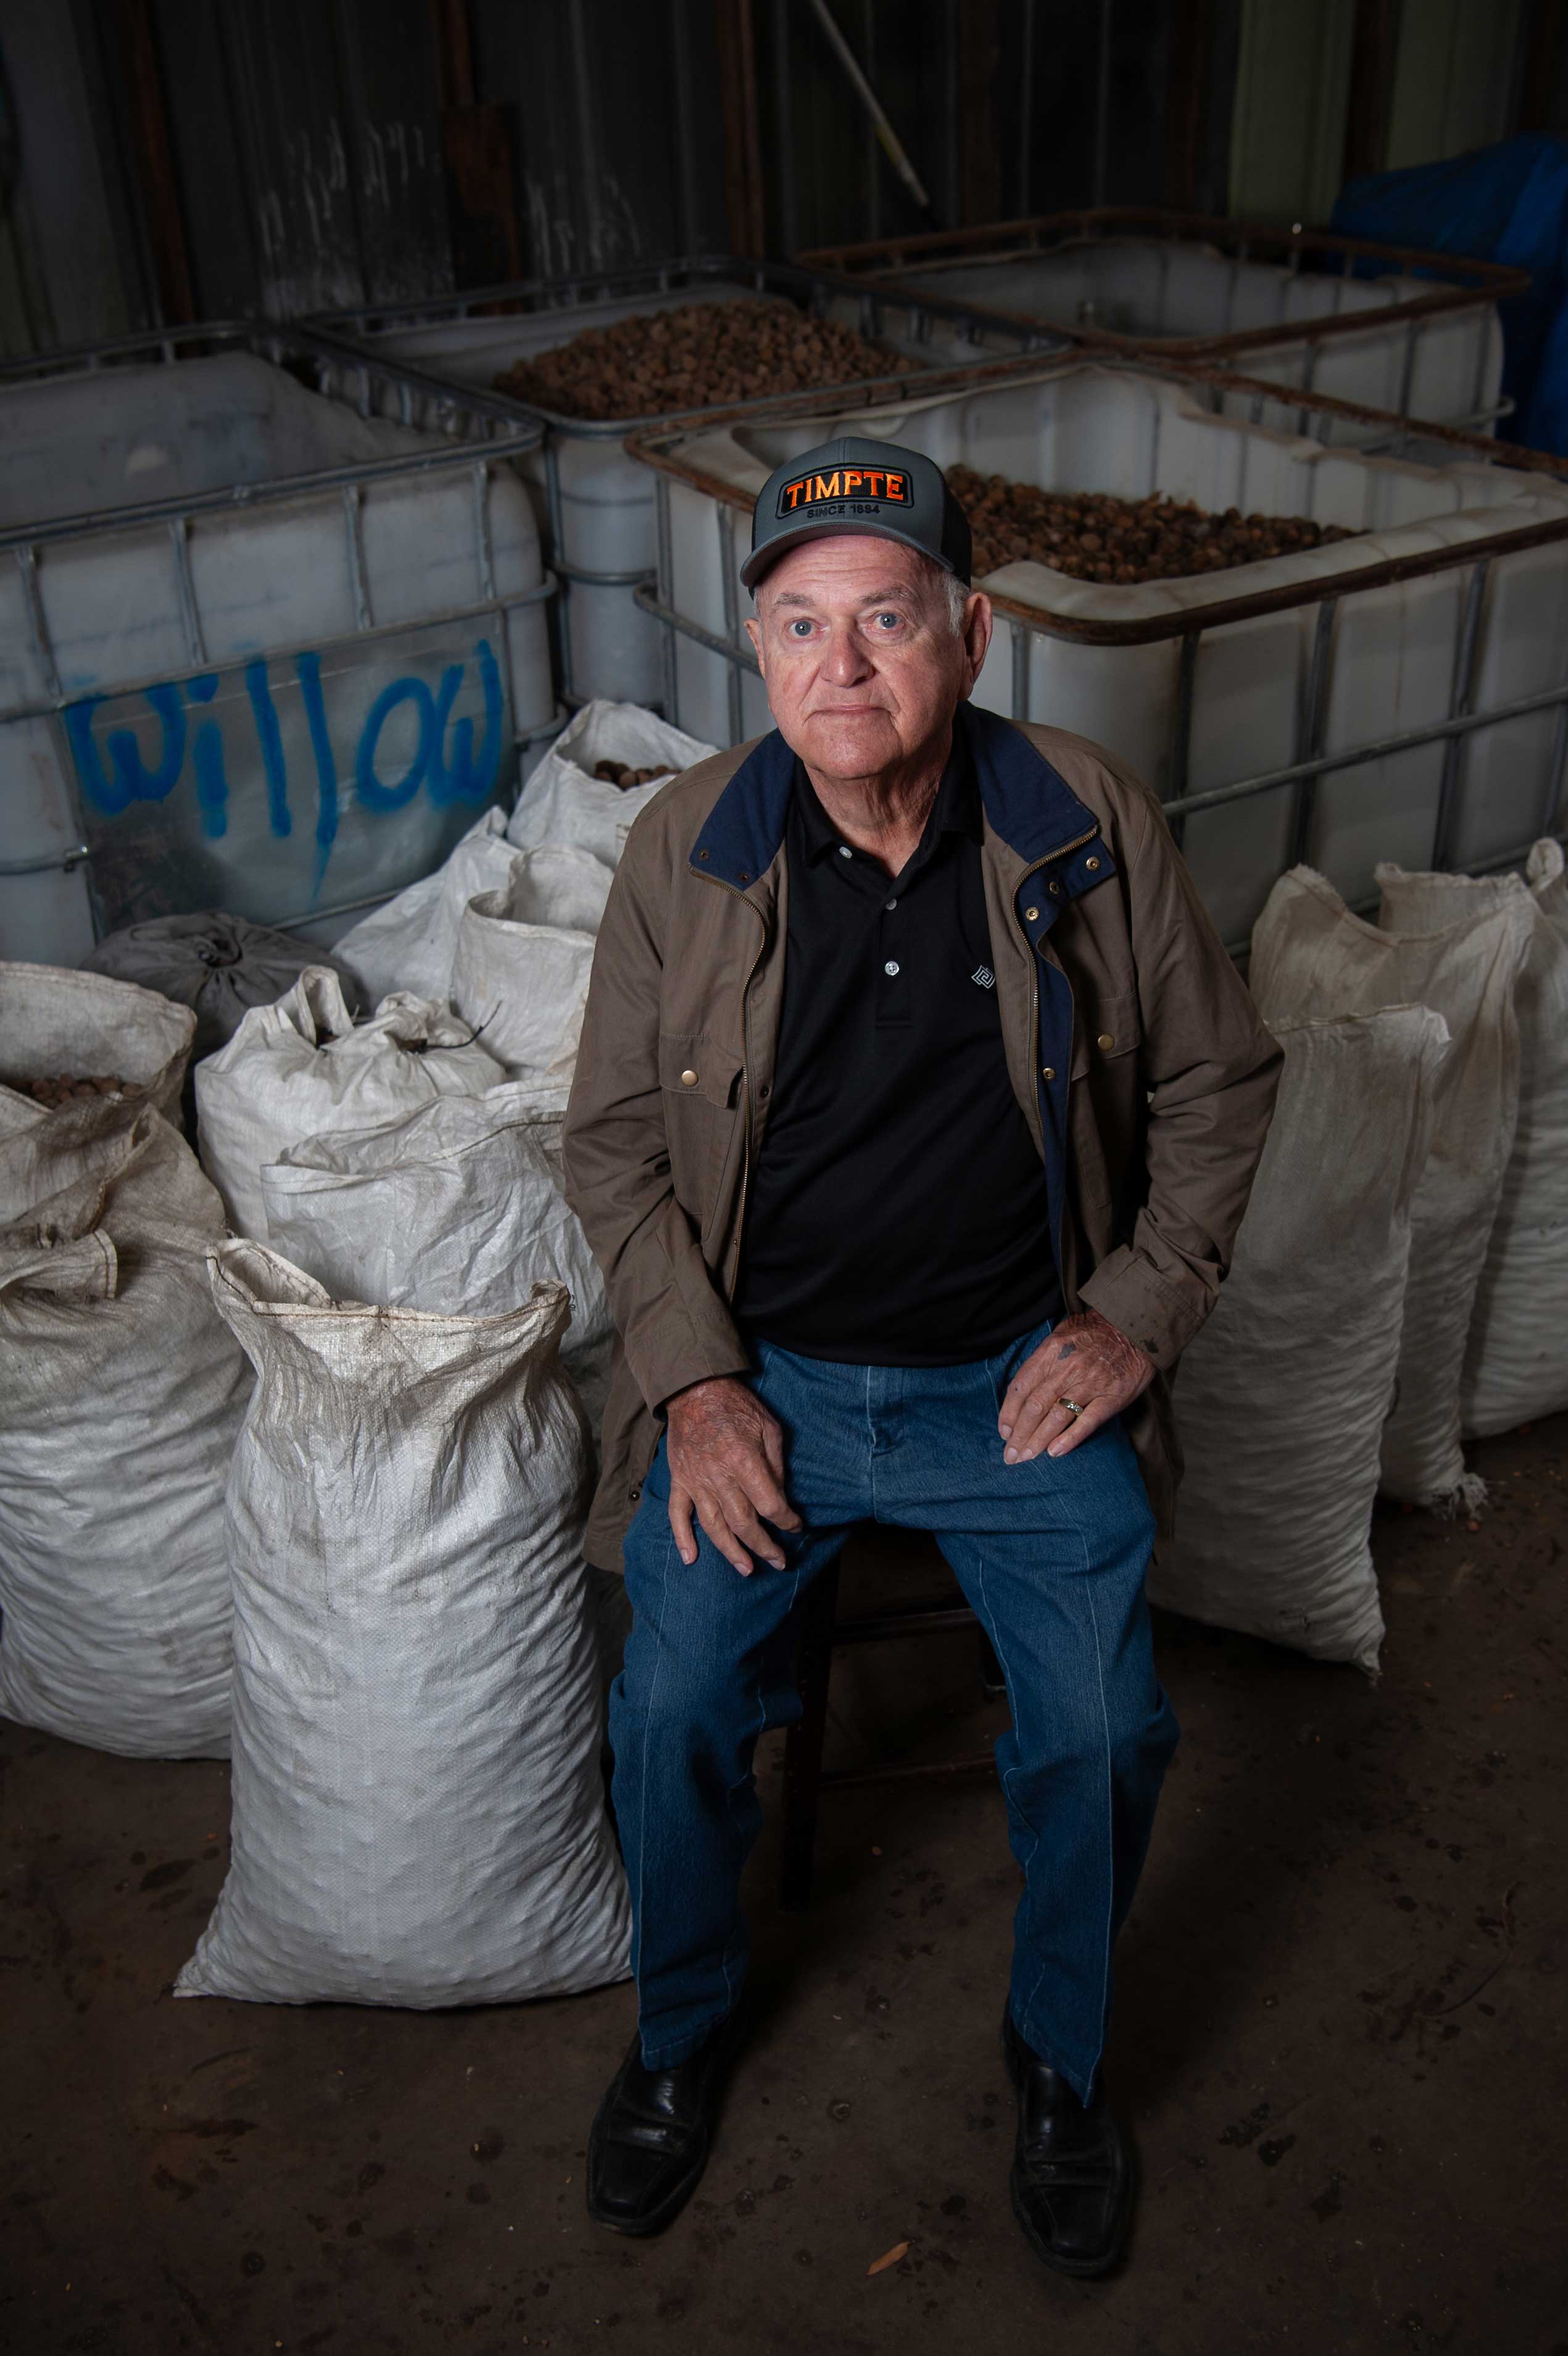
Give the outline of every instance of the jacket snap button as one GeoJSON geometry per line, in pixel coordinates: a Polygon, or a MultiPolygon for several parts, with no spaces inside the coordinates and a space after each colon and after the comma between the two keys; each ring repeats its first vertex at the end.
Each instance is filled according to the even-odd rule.
{"type": "Polygon", "coordinates": [[[1055,1068],[1047,1066],[1043,1067],[1042,1076],[1047,1082],[1055,1079],[1055,1068]]]}
{"type": "Polygon", "coordinates": [[[629,1502],[635,1504],[639,1501],[641,1492],[639,1486],[633,1486],[628,1493],[629,1502]]]}
{"type": "Polygon", "coordinates": [[[1097,872],[1101,864],[1100,860],[1096,857],[1090,857],[1085,862],[1086,869],[1090,872],[1097,872]]]}
{"type": "Polygon", "coordinates": [[[1060,884],[1053,880],[1047,884],[1047,889],[1052,896],[1059,896],[1060,884]]]}
{"type": "Polygon", "coordinates": [[[687,1069],[682,1072],[681,1076],[682,1084],[688,1087],[695,1087],[698,1082],[698,1075],[694,1070],[687,1069]]]}
{"type": "Polygon", "coordinates": [[[1097,1044],[1101,1051],[1108,1051],[1114,1047],[1115,1042],[1113,1034],[1106,1033],[1099,1034],[1097,1044]]]}
{"type": "Polygon", "coordinates": [[[1026,921],[1033,922],[1037,919],[1039,912],[1037,907],[1031,906],[1026,909],[1025,914],[1026,921]]]}

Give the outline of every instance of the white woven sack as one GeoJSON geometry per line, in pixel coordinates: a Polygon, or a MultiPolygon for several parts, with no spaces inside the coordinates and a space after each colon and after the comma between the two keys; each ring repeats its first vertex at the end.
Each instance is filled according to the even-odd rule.
{"type": "Polygon", "coordinates": [[[567,1093],[513,1082],[473,1098],[445,1098],[379,1129],[304,1140],[262,1173],[266,1222],[272,1244],[336,1296],[388,1307],[488,1318],[525,1307],[536,1281],[561,1281],[570,1289],[573,1317],[561,1351],[596,1430],[604,1405],[612,1329],[605,1285],[579,1221],[564,1201],[561,1140],[567,1093]]]}
{"type": "Polygon", "coordinates": [[[611,871],[585,851],[551,845],[520,853],[507,885],[475,896],[463,913],[450,979],[450,1002],[511,1072],[569,1082],[575,1066],[596,937],[611,880],[611,871]]]}
{"type": "Polygon", "coordinates": [[[1395,1405],[1382,1435],[1382,1487],[1395,1498],[1452,1511],[1484,1501],[1485,1483],[1466,1472],[1460,1445],[1459,1386],[1471,1315],[1518,1114],[1519,1035],[1513,999],[1530,944],[1530,913],[1524,893],[1431,932],[1398,934],[1363,923],[1320,875],[1299,866],[1277,882],[1252,936],[1251,986],[1266,1022],[1371,1012],[1393,1004],[1426,1004],[1443,1016],[1455,1045],[1439,1084],[1430,1151],[1412,1209],[1412,1238],[1395,1405]]]}
{"type": "Polygon", "coordinates": [[[97,1172],[73,1180],[0,1236],[0,1713],[82,1744],[137,1758],[228,1755],[231,1603],[223,1516],[224,1482],[252,1382],[245,1358],[212,1309],[203,1254],[223,1230],[221,1205],[182,1140],[161,1117],[145,1109],[132,1127],[100,1146],[97,1172]]]}
{"type": "Polygon", "coordinates": [[[1377,871],[1383,893],[1379,924],[1396,931],[1436,930],[1461,916],[1529,896],[1530,948],[1515,1000],[1521,1047],[1519,1117],[1475,1305],[1461,1386],[1461,1422],[1466,1435],[1487,1436],[1568,1407],[1568,892],[1562,846],[1548,839],[1532,847],[1524,882],[1514,875],[1472,878],[1444,873],[1409,874],[1390,866],[1377,871]]]}
{"type": "Polygon", "coordinates": [[[1411,1208],[1427,1155],[1439,1076],[1451,1050],[1442,1018],[1423,1007],[1395,1007],[1369,1015],[1274,1025],[1285,1057],[1275,1112],[1230,1271],[1213,1314],[1183,1355],[1174,1397],[1186,1466],[1175,1543],[1157,1557],[1149,1582],[1154,1601],[1187,1614],[1376,1673],[1383,1624],[1369,1538],[1383,1422],[1393,1395],[1411,1241],[1411,1208]]]}
{"type": "Polygon", "coordinates": [[[332,958],[351,973],[371,1005],[398,990],[436,1001],[446,1001],[460,917],[469,900],[478,893],[503,885],[510,876],[515,854],[505,838],[506,814],[493,807],[461,838],[439,870],[410,885],[341,936],[333,945],[332,958]]]}
{"type": "Polygon", "coordinates": [[[259,1239],[266,1235],[261,1172],[292,1145],[327,1131],[355,1130],[396,1118],[442,1097],[478,1095],[503,1077],[499,1065],[449,1008],[396,991],[381,1002],[373,1017],[356,1026],[334,971],[307,968],[293,989],[274,1005],[249,1012],[228,1045],[199,1065],[195,1073],[199,1148],[203,1164],[220,1192],[234,1232],[259,1239]]]}
{"type": "Polygon", "coordinates": [[[234,1605],[233,1860],[213,1916],[177,1984],[177,1995],[430,2007],[558,1995],[627,1976],[629,1909],[598,1775],[602,1717],[578,1541],[587,1467],[583,1427],[556,1355],[568,1309],[564,1288],[542,1287],[525,1309],[478,1321],[341,1304],[275,1252],[231,1242],[211,1254],[212,1296],[254,1364],[258,1387],[232,1462],[228,1506],[234,1605]]]}
{"type": "Polygon", "coordinates": [[[547,843],[575,846],[614,868],[631,822],[671,778],[626,788],[592,775],[597,762],[609,759],[639,769],[665,764],[677,775],[712,755],[716,748],[690,736],[644,707],[596,699],[580,710],[549,748],[526,781],[506,831],[509,841],[521,849],[547,843]]]}
{"type": "Polygon", "coordinates": [[[196,1028],[195,1015],[152,991],[106,976],[28,962],[0,962],[0,1138],[18,1141],[6,1159],[7,1178],[0,1192],[0,1225],[22,1215],[46,1192],[54,1192],[94,1166],[102,1144],[130,1129],[145,1106],[177,1120],[180,1094],[196,1028]],[[115,1076],[134,1084],[136,1092],[76,1099],[50,1111],[7,1082],[63,1075],[82,1077],[115,1076]]]}

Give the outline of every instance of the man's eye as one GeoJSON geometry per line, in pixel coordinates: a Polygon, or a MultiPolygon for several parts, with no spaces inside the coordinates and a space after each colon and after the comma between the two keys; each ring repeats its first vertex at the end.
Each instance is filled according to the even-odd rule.
{"type": "Polygon", "coordinates": [[[893,611],[886,611],[875,616],[878,626],[895,629],[900,624],[901,616],[893,611]]]}
{"type": "Polygon", "coordinates": [[[791,635],[810,635],[812,626],[809,620],[802,618],[792,621],[788,626],[791,635]]]}

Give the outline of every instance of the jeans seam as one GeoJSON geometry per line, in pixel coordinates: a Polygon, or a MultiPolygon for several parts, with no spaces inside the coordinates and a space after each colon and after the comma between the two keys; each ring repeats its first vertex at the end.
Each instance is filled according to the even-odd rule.
{"type": "Polygon", "coordinates": [[[1090,2078],[1104,2046],[1105,1992],[1110,1981],[1112,1923],[1115,1896],[1114,1787],[1112,1748],[1105,1697],[1102,1651],[1091,1585],[1086,1591],[1093,1636],[1104,1748],[1104,1793],[1107,1874],[1106,1907],[1101,1946],[1100,2026],[1095,2055],[1090,2065],[1090,2078]]]}
{"type": "Polygon", "coordinates": [[[650,1781],[648,1758],[658,1685],[662,1668],[662,1636],[670,1573],[670,1558],[674,1549],[673,1531],[667,1531],[665,1547],[661,1559],[660,1610],[655,1628],[655,1667],[644,1712],[641,1750],[641,1785],[638,1843],[638,1888],[634,1919],[636,1933],[631,1965],[634,1981],[639,1983],[647,1864],[647,1808],[650,1781]]]}
{"type": "MultiPolygon", "coordinates": [[[[1015,1694],[1013,1674],[998,1637],[998,1624],[989,1601],[985,1578],[985,1555],[983,1547],[977,1547],[978,1584],[986,1633],[1003,1672],[1015,1737],[1021,1751],[1023,1745],[1018,1737],[1018,1713],[1015,1694]]],[[[1033,1842],[1026,1862],[1020,1863],[1027,1892],[1030,1874],[1043,1837],[1041,1827],[1030,1821],[1033,1842]]],[[[1001,1778],[1005,1802],[1011,1803],[1011,1783],[1023,1770],[1023,1758],[1001,1778]]],[[[1031,2007],[1047,1967],[1041,1959],[1028,2001],[1031,2007]]]]}

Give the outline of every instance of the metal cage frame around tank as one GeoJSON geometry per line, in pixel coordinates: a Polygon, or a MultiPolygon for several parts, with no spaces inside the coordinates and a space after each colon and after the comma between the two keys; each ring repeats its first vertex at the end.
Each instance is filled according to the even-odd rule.
{"type": "MultiPolygon", "coordinates": [[[[1076,334],[1037,322],[980,322],[973,306],[934,294],[890,295],[888,291],[802,264],[699,253],[628,268],[545,279],[507,282],[435,298],[384,302],[313,316],[306,325],[313,338],[357,358],[374,352],[376,337],[512,311],[529,318],[624,299],[689,292],[696,301],[708,290],[734,286],[797,302],[811,316],[823,317],[833,302],[854,305],[858,332],[869,341],[881,335],[884,312],[894,305],[908,314],[915,339],[925,340],[939,322],[975,347],[974,369],[981,376],[1011,359],[1071,349],[1076,334]],[[1000,327],[1018,351],[1001,359],[981,348],[977,337],[1000,327]]],[[[562,656],[561,693],[569,705],[581,701],[571,667],[571,584],[635,592],[653,577],[646,566],[621,571],[590,571],[563,561],[562,493],[556,447],[560,439],[623,444],[629,436],[661,424],[691,425],[724,414],[754,415],[777,404],[777,392],[752,401],[607,420],[588,420],[493,391],[486,397],[511,415],[535,420],[546,430],[543,446],[551,565],[566,591],[557,610],[562,656]]],[[[386,372],[433,396],[454,391],[453,380],[428,365],[394,356],[380,363],[386,372]]],[[[873,380],[881,391],[896,379],[891,371],[881,378],[813,389],[811,398],[843,404],[873,380]]]]}
{"type": "MultiPolygon", "coordinates": [[[[348,352],[296,327],[237,320],[175,327],[0,364],[0,388],[115,368],[243,350],[301,375],[319,392],[355,385],[358,413],[453,437],[452,447],[323,468],[260,484],[97,509],[0,531],[0,560],[18,567],[36,654],[49,693],[0,715],[0,723],[43,718],[51,722],[62,778],[73,779],[60,714],[81,692],[62,685],[37,581],[38,553],[44,546],[165,523],[171,542],[186,650],[192,672],[209,663],[189,564],[188,536],[192,519],[238,512],[338,489],[356,616],[351,643],[392,636],[429,625],[491,618],[499,633],[510,674],[510,616],[557,595],[557,583],[549,567],[527,591],[502,594],[496,589],[489,510],[492,471],[532,453],[541,441],[541,428],[506,404],[444,384],[417,385],[363,352],[348,352]],[[377,622],[364,559],[360,503],[367,482],[463,470],[472,477],[475,554],[481,597],[470,605],[439,610],[415,624],[377,622]]],[[[21,862],[0,861],[0,879],[74,870],[94,856],[73,800],[80,839],[64,851],[21,862]]],[[[277,913],[272,923],[318,922],[381,904],[387,894],[319,909],[277,913]]],[[[517,754],[558,734],[568,715],[557,705],[550,719],[513,734],[517,754]]],[[[115,694],[136,692],[162,680],[158,678],[116,684],[115,694]]],[[[285,660],[302,650],[289,643],[268,652],[285,660]]]]}
{"type": "MultiPolygon", "coordinates": [[[[1364,261],[1413,275],[1438,274],[1448,283],[1391,308],[1385,321],[1374,311],[1335,313],[1219,333],[1159,337],[1116,330],[1090,320],[1069,328],[1008,305],[954,297],[982,328],[1055,332],[1101,353],[1170,363],[1244,366],[1246,357],[1286,343],[1308,346],[1304,391],[1309,392],[1321,346],[1383,325],[1405,328],[1401,393],[1391,413],[1407,415],[1421,331],[1428,322],[1527,293],[1530,273],[1512,265],[1352,238],[1324,230],[1262,224],[1153,208],[1101,207],[1022,218],[1008,221],[813,249],[796,256],[799,265],[881,290],[889,301],[928,298],[930,292],[900,273],[950,263],[1025,259],[1084,244],[1137,238],[1215,246],[1236,265],[1254,261],[1282,263],[1293,276],[1304,274],[1303,264],[1338,262],[1338,272],[1321,271],[1326,286],[1344,283],[1364,261]]],[[[1470,411],[1447,423],[1472,429],[1512,412],[1510,400],[1485,404],[1477,382],[1470,411]]]]}
{"type": "MultiPolygon", "coordinates": [[[[1462,741],[1478,729],[1555,709],[1557,722],[1535,839],[1568,834],[1568,648],[1556,687],[1477,712],[1471,708],[1482,606],[1492,562],[1535,547],[1568,541],[1567,509],[1561,518],[1377,562],[1332,585],[1316,580],[1245,593],[1191,610],[1119,623],[1053,613],[1004,594],[991,594],[995,616],[1011,632],[1011,718],[1031,721],[1029,640],[1036,634],[1112,648],[1180,639],[1169,787],[1161,806],[1179,844],[1186,817],[1270,793],[1291,791],[1294,802],[1287,867],[1305,860],[1311,844],[1317,783],[1326,775],[1440,742],[1445,748],[1434,830],[1431,866],[1448,873],[1462,741]],[[1463,567],[1473,568],[1463,603],[1445,719],[1330,752],[1323,746],[1336,646],[1335,620],[1341,600],[1380,586],[1463,567]],[[1263,615],[1313,605],[1317,608],[1307,684],[1294,762],[1194,794],[1186,791],[1198,649],[1206,631],[1263,615]]],[[[673,455],[669,445],[692,429],[666,424],[628,436],[628,449],[657,473],[660,570],[657,588],[637,591],[638,602],[664,626],[667,690],[676,724],[674,639],[682,635],[731,665],[728,701],[733,743],[742,736],[741,673],[761,674],[741,627],[736,519],[750,517],[753,500],[742,488],[673,455]],[[674,480],[714,499],[723,546],[725,637],[671,605],[672,567],[669,497],[674,480]]],[[[1141,360],[1098,361],[1207,393],[1217,414],[1228,398],[1246,401],[1254,424],[1270,406],[1295,413],[1298,433],[1326,441],[1335,418],[1367,424],[1374,437],[1353,455],[1438,443],[1463,459],[1538,473],[1568,486],[1568,459],[1195,363],[1165,367],[1141,360]]],[[[804,394],[770,406],[768,423],[815,413],[821,397],[804,394]]],[[[1468,872],[1492,872],[1520,864],[1531,846],[1526,841],[1469,866],[1468,872]]],[[[706,416],[707,429],[759,420],[750,410],[706,416]]],[[[949,389],[940,374],[920,381],[923,397],[949,389]]],[[[950,388],[961,391],[973,380],[960,371],[950,388]]]]}

